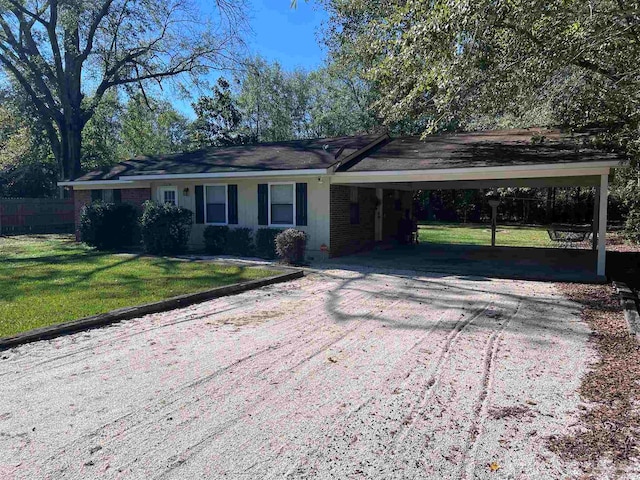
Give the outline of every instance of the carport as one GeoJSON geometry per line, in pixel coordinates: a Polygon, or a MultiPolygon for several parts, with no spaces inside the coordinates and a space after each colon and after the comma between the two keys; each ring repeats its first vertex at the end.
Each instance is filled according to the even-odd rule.
{"type": "Polygon", "coordinates": [[[600,277],[605,276],[606,250],[607,202],[610,175],[612,168],[622,165],[619,155],[588,147],[591,134],[571,134],[556,130],[534,129],[519,129],[472,133],[431,135],[424,140],[414,137],[387,138],[370,147],[364,155],[348,159],[337,166],[331,178],[332,192],[331,231],[332,253],[336,253],[334,238],[340,239],[340,245],[348,245],[345,240],[346,222],[338,209],[358,204],[359,223],[373,224],[372,228],[350,228],[353,233],[352,244],[364,244],[382,241],[397,232],[397,221],[409,204],[412,193],[418,190],[457,189],[485,189],[501,187],[591,187],[596,189],[593,224],[593,252],[585,251],[568,254],[561,259],[558,252],[552,256],[536,255],[533,249],[519,249],[518,255],[508,251],[503,258],[518,257],[519,261],[530,259],[531,268],[535,268],[535,262],[545,260],[552,268],[555,262],[574,262],[584,271],[585,262],[591,264],[590,271],[600,277]],[[349,202],[337,201],[341,197],[348,196],[349,202]]]}

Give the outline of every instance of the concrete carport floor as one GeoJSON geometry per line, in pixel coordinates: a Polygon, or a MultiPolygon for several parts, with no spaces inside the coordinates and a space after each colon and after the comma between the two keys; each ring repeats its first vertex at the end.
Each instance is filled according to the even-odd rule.
{"type": "Polygon", "coordinates": [[[383,271],[391,269],[400,269],[444,273],[452,275],[494,278],[590,283],[600,283],[604,281],[604,277],[597,275],[594,268],[597,258],[597,253],[589,250],[580,250],[553,248],[495,247],[466,245],[422,244],[416,245],[381,245],[371,250],[327,260],[315,265],[327,268],[371,267],[383,271]]]}
{"type": "MultiPolygon", "coordinates": [[[[379,248],[371,252],[346,257],[336,262],[366,265],[368,260],[373,260],[380,266],[393,266],[394,260],[417,270],[463,274],[494,276],[498,278],[513,278],[585,282],[589,283],[606,281],[606,235],[608,180],[609,167],[593,170],[606,172],[599,175],[573,176],[574,175],[525,178],[461,180],[420,181],[419,176],[406,173],[402,176],[396,175],[396,182],[379,182],[379,176],[371,177],[353,176],[339,177],[331,182],[359,188],[376,189],[378,200],[375,215],[375,241],[381,245],[393,238],[398,226],[398,220],[403,214],[402,208],[395,216],[388,213],[395,207],[387,200],[392,192],[413,192],[420,190],[453,189],[485,189],[505,187],[595,187],[592,229],[593,251],[543,248],[457,246],[449,245],[424,245],[389,249],[379,248]],[[369,183],[357,183],[365,179],[369,183]]],[[[540,172],[541,175],[559,175],[563,172],[540,172]]],[[[425,176],[435,176],[431,173],[425,176]]]]}

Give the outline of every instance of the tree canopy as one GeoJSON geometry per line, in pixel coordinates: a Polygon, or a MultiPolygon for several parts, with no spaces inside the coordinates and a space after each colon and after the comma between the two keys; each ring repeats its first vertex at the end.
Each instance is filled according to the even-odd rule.
{"type": "Polygon", "coordinates": [[[563,0],[530,2],[506,0],[437,0],[429,3],[419,0],[382,2],[377,0],[332,0],[325,2],[331,14],[326,39],[333,57],[339,62],[359,65],[365,77],[376,85],[379,96],[376,106],[386,121],[401,121],[407,117],[428,117],[430,129],[445,126],[450,122],[463,122],[482,113],[523,115],[533,105],[554,101],[550,106],[560,120],[568,119],[583,124],[604,120],[609,115],[622,119],[634,116],[640,99],[638,69],[640,5],[626,0],[563,0]]]}
{"type": "Polygon", "coordinates": [[[83,129],[95,113],[106,93],[115,87],[142,88],[150,82],[158,82],[184,74],[197,76],[213,67],[221,67],[227,62],[238,40],[238,25],[243,13],[241,3],[219,0],[215,1],[214,15],[207,15],[187,0],[171,0],[159,2],[154,0],[0,0],[0,66],[3,72],[16,82],[30,99],[47,134],[61,177],[73,177],[81,171],[81,149],[83,129]]]}

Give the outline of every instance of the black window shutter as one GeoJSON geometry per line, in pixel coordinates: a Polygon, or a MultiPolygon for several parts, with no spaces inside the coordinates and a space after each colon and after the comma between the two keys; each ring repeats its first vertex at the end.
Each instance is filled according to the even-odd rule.
{"type": "Polygon", "coordinates": [[[296,226],[307,226],[307,183],[296,183],[296,226]]]}
{"type": "Polygon", "coordinates": [[[204,224],[204,187],[201,185],[195,185],[195,224],[204,224]]]}
{"type": "Polygon", "coordinates": [[[238,224],[238,189],[237,185],[228,185],[228,224],[238,224]]]}
{"type": "Polygon", "coordinates": [[[113,197],[114,203],[118,204],[122,202],[121,191],[121,189],[114,189],[113,192],[113,197]]]}
{"type": "Polygon", "coordinates": [[[94,189],[92,190],[91,191],[91,198],[92,202],[100,200],[102,200],[102,192],[103,191],[94,189]]]}
{"type": "Polygon", "coordinates": [[[268,211],[269,207],[268,202],[268,184],[258,184],[258,225],[268,225],[268,211]]]}

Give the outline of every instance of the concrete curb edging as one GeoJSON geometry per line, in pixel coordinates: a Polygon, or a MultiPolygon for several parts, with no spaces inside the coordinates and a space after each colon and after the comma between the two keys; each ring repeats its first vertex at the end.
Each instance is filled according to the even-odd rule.
{"type": "Polygon", "coordinates": [[[621,305],[623,309],[625,318],[629,328],[630,334],[640,338],[640,315],[638,311],[637,298],[633,292],[625,283],[613,281],[613,285],[619,296],[621,305]]]}
{"type": "Polygon", "coordinates": [[[220,287],[200,292],[178,296],[156,302],[130,307],[125,307],[105,313],[87,317],[72,321],[35,329],[8,337],[0,338],[0,351],[23,344],[52,338],[98,327],[104,326],[124,320],[128,320],[149,314],[162,312],[184,307],[197,303],[217,298],[236,294],[274,284],[285,282],[303,277],[304,273],[301,269],[265,278],[220,287]]]}

